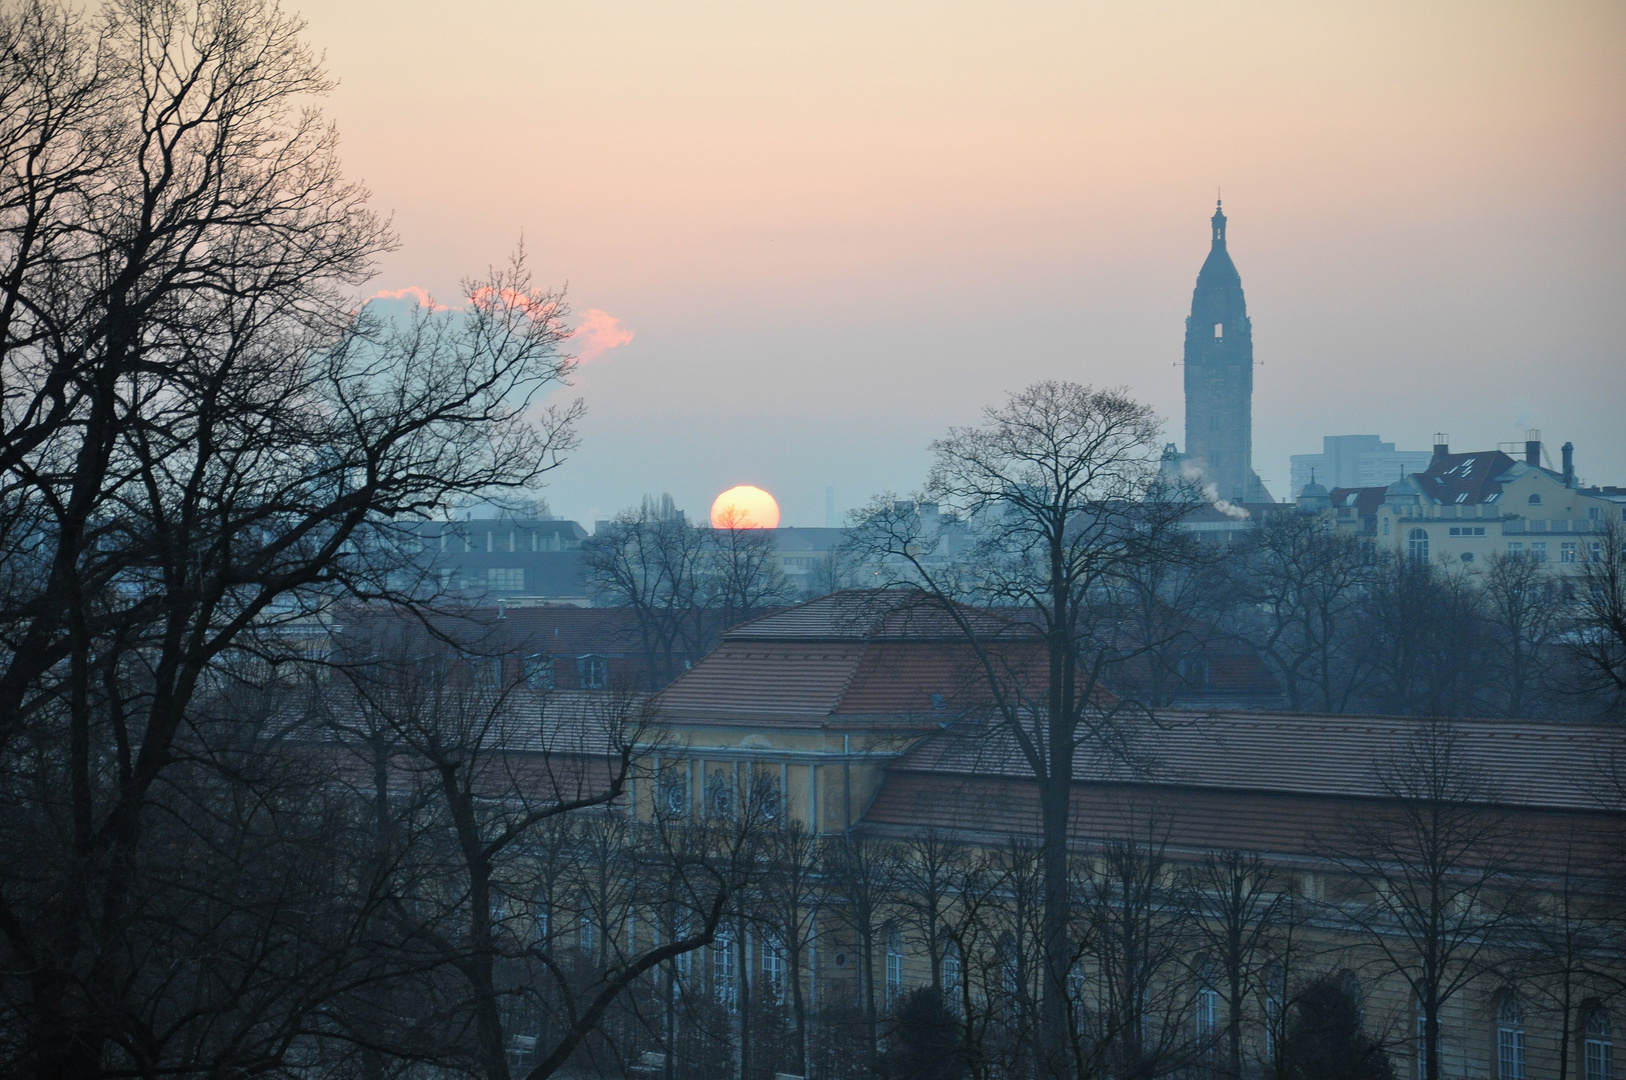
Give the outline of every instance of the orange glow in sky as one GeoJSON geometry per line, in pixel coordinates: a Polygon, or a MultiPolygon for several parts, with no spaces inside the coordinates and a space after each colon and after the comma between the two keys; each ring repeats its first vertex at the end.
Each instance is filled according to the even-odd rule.
{"type": "Polygon", "coordinates": [[[523,238],[537,285],[569,284],[573,396],[586,401],[580,448],[548,480],[549,507],[576,521],[607,519],[656,491],[696,509],[746,469],[777,496],[785,524],[818,525],[886,490],[907,496],[928,476],[931,441],[1029,383],[1052,378],[1127,388],[1165,421],[1164,440],[1182,441],[1184,327],[1220,187],[1254,332],[1253,462],[1274,495],[1286,497],[1291,455],[1321,452],[1323,436],[1365,432],[1425,453],[1439,430],[1464,450],[1486,450],[1539,427],[1556,446],[1572,440],[1584,483],[1626,484],[1626,443],[1619,426],[1626,344],[1626,4],[1611,0],[1160,3],[829,0],[820,4],[487,1],[471,19],[429,0],[292,0],[338,87],[317,103],[338,128],[345,177],[363,183],[401,237],[365,290],[463,305],[462,279],[504,262],[523,238]]]}
{"type": "Polygon", "coordinates": [[[777,528],[780,518],[780,510],[777,502],[771,494],[757,487],[749,485],[739,485],[719,494],[712,505],[710,519],[714,528],[777,528]]]}

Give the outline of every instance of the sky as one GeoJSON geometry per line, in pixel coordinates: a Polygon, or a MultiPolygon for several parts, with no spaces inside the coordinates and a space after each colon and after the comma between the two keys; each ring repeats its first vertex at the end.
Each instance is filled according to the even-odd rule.
{"type": "Polygon", "coordinates": [[[371,2],[294,0],[339,86],[321,106],[340,129],[346,172],[365,183],[401,238],[368,291],[420,290],[444,301],[523,243],[539,283],[569,285],[582,363],[566,395],[586,400],[580,447],[543,492],[556,514],[590,523],[662,491],[698,518],[722,489],[752,483],[775,494],[788,525],[824,525],[827,487],[840,511],[923,482],[933,440],[1024,385],[1046,378],[1125,387],[1164,417],[1168,439],[1183,443],[1182,331],[1218,191],[1255,330],[1254,467],[1278,498],[1286,496],[1289,454],[1320,452],[1322,435],[1372,433],[1413,450],[1445,431],[1454,450],[1485,450],[1539,427],[1551,448],[1572,440],[1583,481],[1626,485],[1626,5],[1602,3],[904,3],[371,2]]]}

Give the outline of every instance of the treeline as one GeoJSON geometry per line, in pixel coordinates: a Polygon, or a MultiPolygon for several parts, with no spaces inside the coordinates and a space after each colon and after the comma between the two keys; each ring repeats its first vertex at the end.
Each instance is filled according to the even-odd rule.
{"type": "Polygon", "coordinates": [[[1497,553],[1471,566],[1450,567],[1377,548],[1371,539],[1340,530],[1322,515],[1291,509],[1259,519],[1237,547],[1212,560],[1191,557],[1132,598],[1125,610],[1154,612],[1142,617],[1156,653],[1118,681],[1127,691],[1156,700],[1174,700],[1193,689],[1190,664],[1213,639],[1234,634],[1265,664],[1280,690],[1282,707],[1318,712],[1430,716],[1490,716],[1538,719],[1626,716],[1626,534],[1615,524],[1599,535],[1601,555],[1575,564],[1552,565],[1526,554],[1497,553]]]}

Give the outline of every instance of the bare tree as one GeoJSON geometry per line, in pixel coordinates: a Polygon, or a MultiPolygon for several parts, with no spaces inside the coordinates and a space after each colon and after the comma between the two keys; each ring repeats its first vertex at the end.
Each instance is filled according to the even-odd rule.
{"type": "Polygon", "coordinates": [[[790,592],[776,549],[776,540],[772,530],[738,525],[733,508],[728,508],[722,521],[711,532],[708,574],[712,606],[720,611],[723,626],[730,626],[765,606],[782,604],[788,601],[790,592]]]}
{"type": "MultiPolygon", "coordinates": [[[[423,515],[467,494],[533,487],[570,445],[574,408],[539,413],[532,406],[568,376],[562,296],[533,288],[520,262],[474,287],[464,312],[423,313],[408,327],[352,314],[353,292],[394,239],[338,167],[335,132],[307,102],[330,86],[296,19],[268,2],[127,0],[90,15],[45,1],[6,6],[0,18],[0,396],[0,748],[9,769],[25,758],[52,775],[41,790],[19,794],[3,826],[60,838],[59,877],[3,887],[4,946],[38,975],[7,990],[15,1069],[73,1077],[111,1070],[187,1070],[212,1051],[181,1031],[211,1012],[182,1003],[191,990],[163,972],[236,963],[172,918],[163,951],[147,947],[155,922],[136,914],[186,866],[147,856],[168,841],[153,812],[194,798],[192,765],[216,751],[198,705],[236,679],[265,677],[245,656],[276,662],[298,656],[338,597],[387,593],[399,549],[391,522],[423,515]]],[[[231,1044],[241,1072],[273,1067],[293,1044],[285,1031],[260,1038],[245,1030],[231,1044]]]]}
{"type": "Polygon", "coordinates": [[[1278,679],[1290,708],[1318,707],[1326,712],[1344,712],[1367,669],[1353,624],[1372,572],[1370,552],[1360,539],[1342,532],[1317,515],[1291,510],[1262,517],[1251,529],[1243,559],[1237,560],[1232,577],[1242,602],[1232,610],[1231,627],[1254,646],[1278,679]]]}
{"type": "Polygon", "coordinates": [[[1101,693],[1111,671],[1161,643],[1133,640],[1106,588],[1116,576],[1170,546],[1180,521],[1193,508],[1196,492],[1160,482],[1158,424],[1151,411],[1122,392],[1047,381],[1014,395],[976,428],[956,428],[932,445],[936,459],[926,493],[963,520],[976,542],[967,558],[943,558],[942,534],[926,531],[919,515],[887,498],[876,500],[855,527],[855,548],[873,564],[897,570],[888,583],[913,589],[947,616],[972,649],[994,726],[1011,735],[1037,784],[1042,813],[1044,878],[1044,957],[1041,997],[1040,1075],[1058,1075],[1067,1069],[1068,883],[1067,837],[1073,780],[1081,751],[1099,753],[1121,747],[1120,718],[1141,709],[1137,702],[1101,693]],[[998,611],[993,619],[959,604],[964,599],[998,611]]]}
{"type": "Polygon", "coordinates": [[[1078,1044],[1085,1053],[1079,1072],[1150,1078],[1167,1073],[1191,1060],[1201,1041],[1189,1025],[1191,984],[1184,974],[1192,949],[1192,902],[1167,857],[1167,821],[1148,813],[1129,836],[1106,842],[1097,860],[1082,873],[1080,902],[1090,908],[1098,932],[1082,958],[1087,978],[1093,978],[1094,1014],[1078,1044]]]}
{"type": "Polygon", "coordinates": [[[1187,877],[1194,910],[1193,930],[1217,968],[1219,986],[1226,1009],[1226,1075],[1237,1079],[1243,1076],[1242,1027],[1248,1004],[1257,996],[1275,959],[1270,946],[1282,913],[1291,900],[1280,882],[1259,854],[1232,850],[1210,853],[1188,871],[1187,877]]]}
{"type": "Polygon", "coordinates": [[[1358,898],[1341,906],[1342,915],[1363,931],[1386,967],[1413,988],[1420,1016],[1425,1080],[1440,1078],[1440,1016],[1443,1006],[1482,973],[1487,951],[1498,948],[1517,910],[1522,881],[1512,860],[1516,835],[1494,805],[1495,791],[1468,759],[1454,726],[1447,720],[1422,720],[1399,748],[1377,766],[1374,780],[1384,800],[1336,834],[1319,840],[1357,887],[1358,898]]]}
{"type": "Polygon", "coordinates": [[[712,641],[706,579],[707,548],[705,531],[691,526],[679,513],[664,514],[647,502],[639,510],[623,512],[582,546],[588,584],[599,602],[630,609],[636,621],[652,692],[677,677],[685,660],[702,655],[712,641]]]}
{"type": "MultiPolygon", "coordinates": [[[[360,714],[352,723],[367,731],[387,728],[394,748],[393,769],[423,776],[447,842],[440,848],[442,867],[412,899],[451,905],[451,916],[432,928],[407,919],[423,956],[458,973],[465,991],[446,1005],[450,1030],[465,1026],[473,1032],[472,1064],[489,1080],[507,1080],[512,1034],[504,1019],[512,1003],[553,1001],[552,1045],[537,1046],[527,1080],[549,1076],[569,1062],[613,1005],[660,964],[712,943],[747,875],[754,820],[749,812],[713,822],[709,829],[658,817],[648,826],[630,821],[622,803],[649,755],[659,748],[647,702],[627,693],[544,695],[531,706],[514,679],[486,685],[439,676],[438,667],[413,656],[352,673],[360,714]],[[652,877],[664,881],[664,900],[683,904],[685,932],[658,943],[647,934],[640,948],[632,938],[629,915],[656,898],[641,895],[642,882],[652,877]],[[508,915],[532,897],[547,896],[551,914],[573,914],[573,935],[550,922],[547,934],[522,935],[507,928],[508,915]],[[563,864],[533,857],[538,847],[547,849],[554,821],[577,817],[563,864]],[[710,838],[705,845],[667,835],[697,829],[710,838]],[[563,869],[565,882],[540,877],[563,869]]],[[[437,859],[431,845],[420,858],[437,859]]]]}
{"type": "Polygon", "coordinates": [[[1490,556],[1478,584],[1483,596],[1482,606],[1492,631],[1486,638],[1496,657],[1503,690],[1502,711],[1509,717],[1528,716],[1533,706],[1547,701],[1547,682],[1553,659],[1551,652],[1561,629],[1560,618],[1562,611],[1561,589],[1556,588],[1546,567],[1527,555],[1496,552],[1490,556]]]}
{"type": "Polygon", "coordinates": [[[1608,714],[1619,717],[1626,706],[1626,528],[1611,521],[1591,544],[1574,583],[1572,632],[1566,636],[1567,645],[1580,674],[1581,693],[1598,701],[1608,714]]]}
{"type": "Polygon", "coordinates": [[[754,907],[765,948],[777,948],[785,966],[781,996],[789,996],[794,1034],[794,1054],[805,1074],[809,1058],[808,1028],[809,1004],[804,980],[809,973],[809,961],[818,942],[818,918],[824,906],[825,881],[820,872],[822,844],[817,835],[799,820],[788,821],[776,828],[763,829],[759,839],[758,856],[762,863],[760,880],[754,891],[754,907]]]}
{"type": "Polygon", "coordinates": [[[944,946],[943,927],[955,896],[967,853],[961,842],[934,830],[926,830],[910,836],[901,846],[898,875],[900,904],[903,920],[928,955],[931,987],[939,991],[943,989],[942,967],[944,946]]]}
{"type": "Polygon", "coordinates": [[[1362,647],[1371,664],[1363,685],[1361,705],[1389,714],[1439,717],[1473,715],[1482,710],[1483,680],[1478,674],[1485,648],[1480,592],[1466,576],[1398,553],[1378,560],[1367,587],[1361,592],[1359,613],[1362,647]]]}
{"type": "Polygon", "coordinates": [[[831,892],[826,910],[852,935],[857,975],[858,1002],[864,1028],[863,1044],[868,1075],[872,1077],[879,1075],[880,1023],[883,1006],[876,993],[876,972],[877,946],[896,901],[898,855],[888,844],[849,833],[826,843],[824,865],[831,892]]]}

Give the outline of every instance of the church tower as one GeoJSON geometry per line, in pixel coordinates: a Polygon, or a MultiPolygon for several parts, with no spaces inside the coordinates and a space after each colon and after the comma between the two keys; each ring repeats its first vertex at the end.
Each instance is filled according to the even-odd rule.
{"type": "Polygon", "coordinates": [[[1220,205],[1212,218],[1211,249],[1197,277],[1190,315],[1186,321],[1184,367],[1186,460],[1200,470],[1206,484],[1213,484],[1219,498],[1230,502],[1273,502],[1251,467],[1251,400],[1253,384],[1253,344],[1240,277],[1226,248],[1226,218],[1220,205]]]}

